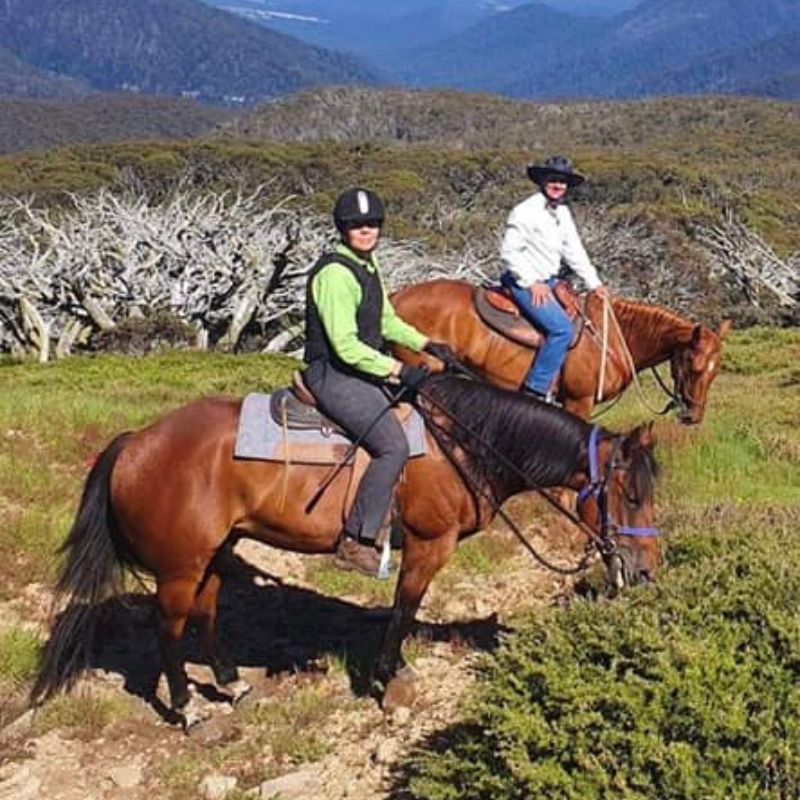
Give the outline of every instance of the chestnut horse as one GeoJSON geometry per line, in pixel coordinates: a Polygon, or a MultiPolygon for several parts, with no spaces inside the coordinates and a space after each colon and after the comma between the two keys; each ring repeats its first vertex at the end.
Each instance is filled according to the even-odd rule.
{"type": "MultiPolygon", "coordinates": [[[[102,453],[87,478],[76,519],[62,549],[67,554],[58,583],[59,596],[69,596],[69,604],[52,631],[33,697],[39,701],[73,682],[90,656],[94,625],[90,611],[118,591],[125,567],[150,573],[155,577],[160,648],[172,706],[187,727],[203,717],[188,685],[180,643],[188,618],[198,620],[216,681],[236,698],[248,689],[216,638],[219,558],[236,538],[248,537],[282,549],[311,554],[335,551],[350,477],[342,470],[310,513],[305,508],[331,467],[237,460],[232,455],[242,401],[228,398],[205,398],[177,409],[142,430],[117,436],[102,453]]],[[[537,487],[569,486],[584,491],[578,510],[612,574],[621,575],[627,585],[653,578],[660,559],[652,499],[655,464],[648,427],[618,436],[594,427],[560,409],[528,402],[516,393],[443,374],[427,380],[416,401],[428,424],[426,454],[409,461],[396,494],[404,528],[401,563],[392,613],[373,672],[378,696],[397,672],[402,644],[429,583],[452,555],[460,539],[488,527],[499,505],[512,495],[537,487]]]]}
{"type": "MultiPolygon", "coordinates": [[[[731,326],[724,320],[717,333],[657,306],[614,298],[610,303],[624,337],[623,343],[612,321],[608,321],[608,341],[611,351],[607,362],[601,396],[606,401],[620,395],[634,378],[625,350],[629,351],[637,372],[670,360],[674,383],[673,398],[680,407],[680,420],[688,424],[700,423],[703,418],[708,390],[721,367],[721,343],[731,326]]],[[[391,295],[393,305],[399,316],[435,340],[447,342],[461,360],[495,384],[504,388],[519,389],[535,356],[532,349],[516,343],[489,328],[476,313],[474,299],[475,287],[466,281],[438,279],[409,286],[391,295]]],[[[600,380],[603,321],[603,304],[600,298],[589,294],[587,312],[596,336],[583,335],[575,348],[569,352],[563,368],[559,396],[564,408],[585,419],[589,418],[595,405],[600,380]]],[[[415,355],[401,350],[403,360],[416,361],[415,355]]]]}

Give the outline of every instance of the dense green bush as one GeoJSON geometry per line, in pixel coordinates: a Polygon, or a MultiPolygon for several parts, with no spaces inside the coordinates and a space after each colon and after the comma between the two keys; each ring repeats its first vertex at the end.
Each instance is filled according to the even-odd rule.
{"type": "Polygon", "coordinates": [[[737,529],[708,515],[709,529],[684,534],[670,549],[670,563],[658,588],[634,592],[622,602],[595,604],[577,602],[570,608],[526,620],[485,667],[485,680],[464,724],[440,736],[417,756],[411,768],[410,796],[432,800],[499,798],[624,798],[628,800],[795,798],[800,796],[800,636],[796,615],[800,602],[800,546],[794,528],[799,508],[737,512],[737,529]]]}

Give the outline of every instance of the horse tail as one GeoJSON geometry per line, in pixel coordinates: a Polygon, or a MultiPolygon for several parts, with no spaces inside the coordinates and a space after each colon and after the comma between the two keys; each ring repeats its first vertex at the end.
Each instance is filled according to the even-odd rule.
{"type": "Polygon", "coordinates": [[[111,474],[130,434],[125,432],[116,437],[99,456],[86,480],[75,521],[64,543],[57,552],[67,555],[57,583],[53,607],[54,611],[63,606],[63,600],[68,597],[68,602],[55,619],[44,653],[40,670],[31,693],[31,702],[38,705],[61,689],[70,689],[89,663],[99,617],[98,606],[121,591],[125,566],[133,566],[133,557],[118,531],[114,521],[110,484],[111,474]]]}

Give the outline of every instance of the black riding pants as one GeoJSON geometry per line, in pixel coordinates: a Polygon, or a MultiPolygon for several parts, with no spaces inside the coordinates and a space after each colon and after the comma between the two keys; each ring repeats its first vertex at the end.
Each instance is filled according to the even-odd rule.
{"type": "MultiPolygon", "coordinates": [[[[387,411],[366,435],[361,444],[372,459],[362,478],[345,523],[345,533],[361,539],[374,540],[387,517],[394,487],[409,455],[407,440],[402,427],[393,413],[387,411]]],[[[376,418],[391,403],[383,388],[366,380],[343,372],[325,361],[315,361],[302,373],[305,383],[316,399],[320,410],[355,438],[362,436],[376,418]]]]}

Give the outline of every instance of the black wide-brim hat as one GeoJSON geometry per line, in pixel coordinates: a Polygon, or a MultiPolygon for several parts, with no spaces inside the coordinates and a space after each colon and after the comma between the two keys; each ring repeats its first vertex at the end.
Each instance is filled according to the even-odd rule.
{"type": "Polygon", "coordinates": [[[561,156],[550,156],[542,163],[528,165],[527,170],[527,175],[533,182],[541,186],[549,179],[554,177],[564,181],[570,187],[575,187],[584,182],[585,177],[576,171],[568,158],[561,156]]]}

